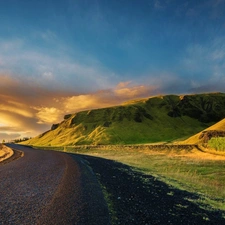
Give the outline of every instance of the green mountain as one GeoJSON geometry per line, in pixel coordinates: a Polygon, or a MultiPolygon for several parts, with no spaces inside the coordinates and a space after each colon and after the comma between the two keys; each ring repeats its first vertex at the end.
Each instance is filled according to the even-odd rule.
{"type": "Polygon", "coordinates": [[[74,114],[66,115],[61,123],[53,125],[50,130],[34,138],[23,143],[26,144],[40,146],[89,145],[87,144],[133,144],[142,143],[165,142],[177,140],[183,140],[203,130],[224,118],[225,118],[225,93],[210,93],[206,94],[185,95],[181,96],[173,95],[160,96],[129,102],[119,106],[92,110],[79,112],[74,114]]]}

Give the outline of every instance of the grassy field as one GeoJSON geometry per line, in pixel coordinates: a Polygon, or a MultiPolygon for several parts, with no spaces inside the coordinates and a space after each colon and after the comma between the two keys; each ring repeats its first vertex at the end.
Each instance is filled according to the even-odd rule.
{"type": "Polygon", "coordinates": [[[135,148],[126,149],[122,147],[120,148],[115,149],[112,147],[103,150],[99,149],[73,149],[72,147],[56,148],[55,150],[62,150],[60,151],[82,154],[114,160],[125,164],[131,166],[136,170],[152,175],[161,180],[179,189],[187,190],[187,191],[199,194],[200,197],[197,203],[200,204],[205,204],[214,208],[217,209],[225,210],[225,170],[224,172],[225,164],[225,155],[220,155],[204,152],[196,148],[191,149],[159,149],[151,150],[143,148],[139,149],[135,148]]]}

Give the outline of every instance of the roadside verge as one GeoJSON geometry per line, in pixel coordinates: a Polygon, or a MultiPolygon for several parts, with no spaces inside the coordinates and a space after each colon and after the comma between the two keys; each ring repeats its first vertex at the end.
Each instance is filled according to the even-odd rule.
{"type": "Polygon", "coordinates": [[[0,144],[0,162],[1,162],[8,159],[9,158],[13,156],[14,152],[12,149],[2,144],[0,144]]]}
{"type": "Polygon", "coordinates": [[[23,152],[19,151],[16,150],[16,151],[11,148],[7,147],[6,145],[0,144],[0,165],[5,164],[12,161],[17,159],[23,156],[23,152]]]}

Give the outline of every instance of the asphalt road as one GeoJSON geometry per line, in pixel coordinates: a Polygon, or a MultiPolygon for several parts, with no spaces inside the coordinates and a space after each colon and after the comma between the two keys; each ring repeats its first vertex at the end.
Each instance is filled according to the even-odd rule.
{"type": "Polygon", "coordinates": [[[11,145],[12,148],[25,152],[23,157],[4,164],[0,164],[0,225],[11,225],[65,225],[107,225],[111,224],[120,225],[197,225],[201,224],[216,225],[225,225],[224,211],[215,210],[206,208],[194,203],[194,200],[200,199],[198,195],[176,189],[158,180],[150,175],[143,174],[126,165],[110,160],[83,155],[78,155],[49,151],[43,151],[17,145],[11,145]],[[103,189],[109,205],[109,211],[102,193],[103,189]]]}
{"type": "Polygon", "coordinates": [[[16,145],[11,145],[10,147],[24,152],[24,156],[18,159],[0,166],[0,224],[9,225],[23,225],[30,224],[51,225],[64,224],[68,225],[72,224],[76,225],[92,225],[109,224],[108,208],[106,204],[100,187],[95,176],[92,171],[84,162],[81,158],[58,152],[37,150],[27,147],[16,145]]]}

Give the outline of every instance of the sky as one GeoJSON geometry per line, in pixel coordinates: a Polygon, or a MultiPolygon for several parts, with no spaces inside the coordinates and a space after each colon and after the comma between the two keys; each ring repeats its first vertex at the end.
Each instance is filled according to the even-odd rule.
{"type": "Polygon", "coordinates": [[[225,0],[182,0],[49,0],[0,0],[0,140],[11,140],[24,137],[33,137],[50,129],[52,124],[62,122],[64,115],[88,109],[107,107],[120,104],[133,99],[144,98],[164,94],[185,94],[211,92],[225,92],[225,0]]]}

